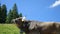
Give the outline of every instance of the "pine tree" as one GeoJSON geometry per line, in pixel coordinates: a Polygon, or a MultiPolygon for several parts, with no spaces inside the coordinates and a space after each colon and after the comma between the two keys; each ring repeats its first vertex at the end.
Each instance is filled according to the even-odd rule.
{"type": "Polygon", "coordinates": [[[11,23],[12,18],[13,14],[10,8],[9,14],[8,12],[6,23],[11,23]]]}
{"type": "Polygon", "coordinates": [[[14,19],[19,17],[18,13],[17,6],[15,3],[12,10],[13,15],[12,18],[14,19]]]}
{"type": "Polygon", "coordinates": [[[9,23],[11,23],[11,20],[19,17],[18,10],[17,9],[17,5],[15,3],[12,9],[12,10],[9,11],[6,22],[9,23]]]}
{"type": "Polygon", "coordinates": [[[0,5],[0,23],[2,23],[2,17],[1,19],[2,14],[1,7],[1,3],[0,5]]]}
{"type": "Polygon", "coordinates": [[[21,14],[20,12],[19,17],[22,17],[22,13],[21,14]]]}
{"type": "Polygon", "coordinates": [[[3,4],[1,10],[1,23],[5,23],[7,15],[7,9],[5,4],[3,4]]]}

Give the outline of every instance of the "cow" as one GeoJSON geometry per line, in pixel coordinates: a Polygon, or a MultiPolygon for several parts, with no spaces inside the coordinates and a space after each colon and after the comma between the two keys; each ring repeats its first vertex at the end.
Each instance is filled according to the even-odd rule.
{"type": "Polygon", "coordinates": [[[25,17],[20,17],[15,19],[14,19],[10,22],[14,22],[20,30],[20,34],[23,34],[24,31],[26,34],[30,33],[29,32],[29,28],[28,30],[29,24],[30,21],[25,21],[25,19],[24,21],[25,17]]]}
{"type": "Polygon", "coordinates": [[[12,20],[15,24],[16,22],[17,27],[22,30],[21,31],[20,33],[23,34],[24,31],[26,34],[60,34],[60,21],[59,23],[57,22],[43,22],[32,20],[27,20],[22,18],[24,17],[20,17],[12,20]]]}
{"type": "MultiPolygon", "coordinates": [[[[43,22],[31,21],[30,28],[29,26],[30,29],[34,31],[35,30],[36,30],[37,33],[37,29],[40,33],[41,34],[60,34],[60,23],[54,22],[43,22]],[[33,29],[34,29],[34,30],[33,30],[33,29]]],[[[31,32],[32,32],[32,31],[31,30],[31,32]]]]}

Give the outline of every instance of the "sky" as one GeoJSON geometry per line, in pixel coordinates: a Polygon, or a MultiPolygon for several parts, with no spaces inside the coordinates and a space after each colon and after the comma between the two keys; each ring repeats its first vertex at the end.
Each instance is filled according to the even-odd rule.
{"type": "Polygon", "coordinates": [[[10,8],[11,10],[15,2],[17,4],[18,12],[18,13],[22,13],[23,15],[24,16],[25,16],[27,20],[34,20],[46,22],[49,21],[60,22],[60,0],[0,0],[1,4],[1,5],[6,4],[8,12],[9,12],[10,8]]]}

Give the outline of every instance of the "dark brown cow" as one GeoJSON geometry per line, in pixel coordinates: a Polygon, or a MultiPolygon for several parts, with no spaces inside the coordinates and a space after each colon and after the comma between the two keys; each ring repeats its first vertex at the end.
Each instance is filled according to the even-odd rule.
{"type": "Polygon", "coordinates": [[[22,21],[22,17],[14,19],[13,18],[12,22],[16,23],[17,27],[19,28],[21,32],[19,33],[23,34],[24,31],[26,34],[30,33],[29,32],[29,28],[28,30],[29,26],[29,22],[31,21],[22,21]]]}
{"type": "MultiPolygon", "coordinates": [[[[41,34],[60,34],[60,24],[56,23],[45,23],[43,26],[39,25],[41,26],[37,25],[40,27],[36,28],[40,31],[41,34]]],[[[43,23],[42,22],[42,24],[43,24],[43,23]]]]}
{"type": "Polygon", "coordinates": [[[43,22],[41,23],[34,21],[32,23],[31,21],[30,27],[31,31],[32,29],[37,30],[41,33],[39,34],[60,34],[60,23],[52,22],[43,22]]]}
{"type": "Polygon", "coordinates": [[[19,18],[17,18],[12,21],[15,22],[17,24],[18,28],[19,28],[25,32],[27,34],[60,34],[60,23],[54,22],[43,22],[35,21],[31,20],[33,21],[29,20],[24,20],[23,22],[21,17],[19,18]]]}

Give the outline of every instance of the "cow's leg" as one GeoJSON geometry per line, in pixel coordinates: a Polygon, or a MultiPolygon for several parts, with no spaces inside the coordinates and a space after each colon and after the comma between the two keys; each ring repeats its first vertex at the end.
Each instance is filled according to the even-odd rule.
{"type": "Polygon", "coordinates": [[[23,34],[23,30],[20,30],[20,34],[23,34]]]}
{"type": "Polygon", "coordinates": [[[25,32],[25,34],[29,34],[29,32],[25,32]]]}
{"type": "Polygon", "coordinates": [[[20,32],[20,34],[23,34],[23,32],[20,32]]]}

